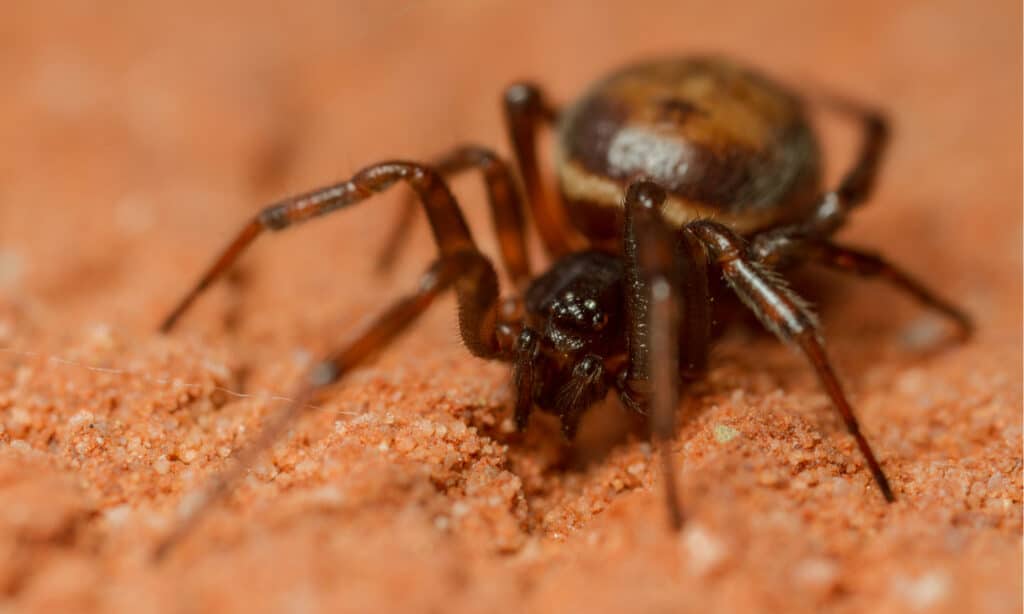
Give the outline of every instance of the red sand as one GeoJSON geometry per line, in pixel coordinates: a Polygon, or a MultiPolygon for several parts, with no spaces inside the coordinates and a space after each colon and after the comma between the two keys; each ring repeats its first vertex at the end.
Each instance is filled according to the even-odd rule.
{"type": "MultiPolygon", "coordinates": [[[[311,3],[276,12],[242,3],[180,3],[163,10],[82,2],[6,6],[0,28],[0,135],[0,540],[0,611],[654,611],[1019,612],[1021,608],[1021,6],[1016,2],[822,3],[562,3],[422,2],[409,4],[311,3]],[[306,363],[414,280],[431,249],[423,229],[392,280],[373,278],[372,259],[398,201],[392,196],[293,232],[260,240],[233,281],[211,291],[170,338],[152,333],[159,318],[241,223],[265,201],[342,177],[368,162],[394,156],[424,157],[469,139],[505,150],[496,98],[504,83],[530,76],[564,101],[608,68],[645,54],[694,51],[725,51],[794,82],[820,83],[887,106],[897,129],[878,193],[842,237],[881,250],[963,304],[978,319],[979,335],[964,347],[948,347],[943,323],[880,284],[815,276],[829,346],[900,500],[883,504],[850,441],[801,359],[763,335],[739,327],[716,348],[713,370],[697,390],[675,447],[689,522],[680,536],[666,531],[657,464],[631,422],[614,403],[595,411],[575,452],[564,448],[552,423],[537,419],[524,437],[510,432],[506,368],[472,359],[458,344],[451,300],[442,301],[407,338],[330,393],[162,567],[147,560],[182,505],[276,407],[267,397],[288,394],[306,363]]],[[[455,184],[485,249],[495,253],[475,180],[455,184]]],[[[832,166],[849,156],[850,130],[829,131],[832,166]]]]}

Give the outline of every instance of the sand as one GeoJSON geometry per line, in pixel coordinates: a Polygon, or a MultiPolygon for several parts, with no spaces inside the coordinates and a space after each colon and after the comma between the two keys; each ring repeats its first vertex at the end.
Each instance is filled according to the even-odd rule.
{"type": "MultiPolygon", "coordinates": [[[[483,2],[424,0],[412,3],[307,3],[285,10],[239,2],[184,2],[158,9],[129,3],[20,3],[5,8],[0,31],[0,417],[0,612],[429,611],[1020,612],[1022,587],[1021,314],[1021,7],[1015,2],[701,3],[483,2]],[[978,322],[977,336],[964,346],[951,345],[945,323],[882,284],[811,273],[800,282],[819,306],[829,347],[899,500],[886,506],[803,359],[751,326],[737,325],[717,345],[708,377],[691,392],[674,449],[688,522],[680,535],[667,531],[658,465],[637,421],[610,402],[587,417],[578,447],[564,446],[552,421],[537,418],[523,436],[511,429],[507,368],[471,358],[457,339],[453,301],[444,299],[398,344],[330,390],[167,561],[153,565],[150,553],[206,482],[289,395],[312,358],[336,345],[357,323],[414,283],[432,248],[422,227],[391,277],[373,275],[373,259],[401,198],[396,194],[289,233],[260,239],[231,279],[211,290],[170,337],[154,333],[159,319],[247,217],[275,198],[347,176],[365,163],[393,157],[423,158],[466,140],[506,151],[497,102],[502,85],[529,76],[564,102],[609,68],[652,53],[726,52],[794,83],[837,89],[886,106],[895,124],[894,142],[876,194],[840,237],[882,251],[964,306],[978,322]]],[[[485,252],[497,253],[476,179],[454,183],[485,252]]],[[[853,132],[834,121],[825,127],[831,178],[849,157],[853,132]]]]}

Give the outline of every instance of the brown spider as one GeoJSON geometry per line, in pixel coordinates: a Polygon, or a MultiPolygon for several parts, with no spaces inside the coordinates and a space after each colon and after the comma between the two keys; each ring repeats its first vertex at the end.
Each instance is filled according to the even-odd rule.
{"type": "MultiPolygon", "coordinates": [[[[473,355],[512,363],[516,424],[523,430],[534,406],[559,416],[565,436],[572,440],[582,414],[614,388],[626,407],[648,416],[652,437],[660,441],[671,524],[681,525],[669,447],[681,384],[704,372],[712,339],[712,294],[721,291],[718,275],[770,331],[804,353],[858,446],[883,497],[890,502],[895,498],[829,363],[815,316],[775,270],[806,261],[859,275],[881,276],[955,322],[964,338],[971,330],[969,317],[878,256],[832,243],[830,237],[871,192],[889,131],[880,113],[846,101],[829,99],[830,106],[861,121],[864,137],[855,163],[834,190],[822,192],[819,148],[801,99],[759,73],[719,58],[673,58],[629,66],[596,83],[582,98],[560,111],[551,105],[535,84],[518,83],[505,90],[504,112],[526,198],[541,239],[553,263],[545,273],[532,278],[525,245],[525,211],[509,165],[485,147],[463,146],[429,164],[395,160],[368,166],[349,180],[272,204],[251,220],[160,326],[169,332],[196,297],[233,264],[246,247],[265,230],[278,230],[363,201],[402,180],[412,186],[428,217],[439,252],[413,293],[395,303],[348,344],[316,365],[294,403],[277,415],[230,469],[218,477],[205,501],[161,544],[160,554],[180,539],[205,509],[278,437],[316,391],[338,380],[402,332],[446,289],[455,288],[462,341],[473,355]],[[522,299],[499,301],[499,281],[489,259],[479,251],[444,178],[473,168],[483,173],[503,264],[522,299]],[[554,125],[558,135],[555,155],[562,204],[546,199],[536,159],[535,136],[541,125],[554,125]]],[[[382,261],[385,266],[399,246],[416,210],[406,209],[382,261]]]]}

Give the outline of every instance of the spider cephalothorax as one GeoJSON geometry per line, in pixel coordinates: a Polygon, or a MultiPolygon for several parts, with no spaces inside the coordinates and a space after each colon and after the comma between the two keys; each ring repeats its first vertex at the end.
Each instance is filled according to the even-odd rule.
{"type": "MultiPolygon", "coordinates": [[[[535,405],[560,417],[564,434],[572,439],[582,412],[595,402],[603,399],[615,375],[607,361],[614,361],[625,352],[625,273],[621,260],[604,252],[587,251],[573,253],[555,262],[548,272],[534,280],[525,291],[526,327],[520,336],[519,346],[535,354],[532,364],[517,363],[516,378],[530,377],[533,381],[531,402],[535,405]],[[532,371],[529,375],[521,373],[525,369],[532,371]]],[[[524,401],[517,409],[516,417],[521,426],[525,426],[531,406],[524,401]]]]}
{"type": "MultiPolygon", "coordinates": [[[[365,330],[314,368],[297,398],[240,457],[235,471],[219,478],[210,493],[221,494],[302,408],[310,395],[338,379],[400,333],[445,290],[452,287],[458,297],[460,332],[466,347],[477,356],[512,363],[516,424],[525,429],[534,405],[560,416],[565,435],[571,438],[584,411],[614,388],[626,406],[649,417],[652,436],[661,442],[668,507],[675,527],[683,521],[674,490],[671,447],[680,381],[700,375],[707,363],[713,314],[709,280],[719,277],[771,332],[803,352],[856,442],[882,496],[893,501],[892,489],[864,436],[829,361],[815,317],[774,268],[808,262],[859,275],[880,276],[954,321],[965,337],[971,328],[963,313],[878,256],[834,243],[830,237],[871,192],[888,136],[887,124],[879,112],[835,97],[825,103],[859,122],[864,136],[853,165],[834,189],[822,192],[819,147],[799,96],[755,71],[719,58],[671,58],[627,67],[596,83],[577,101],[560,110],[548,102],[537,86],[524,82],[509,87],[504,98],[505,117],[520,175],[522,193],[508,165],[486,147],[461,146],[429,164],[396,160],[370,165],[348,180],[270,205],[249,223],[164,321],[162,331],[169,331],[195,298],[227,269],[262,231],[280,229],[363,201],[401,181],[411,185],[431,225],[439,251],[414,292],[396,302],[365,330]],[[482,172],[499,241],[501,260],[515,288],[525,290],[520,309],[503,309],[495,269],[478,249],[444,177],[472,169],[482,172]],[[547,124],[557,130],[555,160],[561,199],[552,201],[543,189],[535,148],[536,132],[547,124]],[[554,264],[534,279],[525,245],[525,208],[532,212],[536,230],[554,264]]],[[[381,261],[384,266],[393,259],[416,210],[414,204],[406,207],[381,261]]],[[[161,547],[164,552],[191,524],[186,521],[161,547]]]]}

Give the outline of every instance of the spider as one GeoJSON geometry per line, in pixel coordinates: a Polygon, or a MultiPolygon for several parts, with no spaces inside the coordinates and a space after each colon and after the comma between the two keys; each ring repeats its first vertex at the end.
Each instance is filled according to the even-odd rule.
{"type": "MultiPolygon", "coordinates": [[[[860,276],[879,276],[953,321],[963,339],[972,331],[966,314],[881,257],[832,242],[831,236],[871,193],[888,138],[887,122],[879,111],[844,99],[825,98],[826,106],[860,123],[863,136],[855,161],[833,190],[823,191],[819,146],[802,98],[758,72],[720,57],[681,57],[633,64],[599,81],[571,105],[558,109],[534,83],[516,83],[504,91],[503,108],[521,185],[506,162],[486,147],[462,145],[430,164],[391,160],[368,166],[345,181],[274,203],[251,220],[166,318],[160,330],[168,333],[197,297],[264,231],[278,231],[366,200],[400,182],[409,183],[427,216],[438,250],[415,290],[393,304],[348,343],[315,365],[293,403],[274,417],[255,441],[238,453],[238,462],[215,480],[207,497],[161,546],[164,553],[286,427],[322,388],[337,381],[408,328],[446,289],[455,289],[462,342],[474,356],[511,363],[516,426],[524,430],[534,407],[558,416],[565,437],[572,440],[584,411],[614,390],[626,408],[648,416],[650,435],[660,447],[669,520],[676,529],[683,523],[670,451],[681,390],[705,371],[713,338],[714,298],[730,289],[773,335],[802,351],[854,440],[883,498],[895,501],[889,482],[865,437],[830,363],[815,315],[778,272],[806,261],[860,276]],[[495,268],[476,244],[445,179],[473,169],[483,175],[503,266],[517,292],[502,300],[495,268]],[[547,125],[557,132],[555,156],[560,202],[549,199],[542,184],[535,143],[539,129],[547,125]],[[552,265],[535,277],[525,247],[527,207],[552,265]]],[[[405,210],[382,261],[385,267],[402,242],[415,209],[405,210]]]]}

